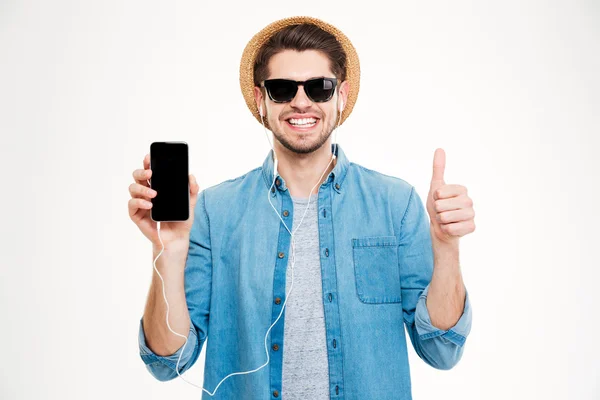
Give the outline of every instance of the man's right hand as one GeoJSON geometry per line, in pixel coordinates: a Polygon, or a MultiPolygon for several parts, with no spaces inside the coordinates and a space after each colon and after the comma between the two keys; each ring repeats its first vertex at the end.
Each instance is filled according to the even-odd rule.
{"type": "MultiPolygon", "coordinates": [[[[149,153],[145,155],[143,162],[143,169],[138,169],[133,172],[134,183],[129,186],[129,190],[131,197],[128,203],[129,216],[142,232],[151,242],[154,249],[161,249],[162,247],[158,236],[157,223],[151,219],[151,210],[152,206],[151,199],[157,195],[156,191],[150,188],[148,181],[152,174],[150,167],[149,153]]],[[[160,237],[164,245],[165,250],[173,248],[187,249],[189,242],[190,233],[193,223],[195,206],[198,198],[199,188],[194,176],[190,173],[189,177],[190,199],[190,211],[188,220],[179,222],[161,222],[160,237]]]]}

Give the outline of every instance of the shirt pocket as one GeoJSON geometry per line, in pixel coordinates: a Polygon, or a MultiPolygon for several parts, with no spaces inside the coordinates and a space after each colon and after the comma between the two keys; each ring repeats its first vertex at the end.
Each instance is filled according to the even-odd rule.
{"type": "Polygon", "coordinates": [[[401,303],[401,292],[400,275],[398,261],[398,251],[397,240],[395,236],[370,236],[368,237],[356,238],[352,239],[353,259],[355,274],[356,287],[358,298],[364,303],[401,303]]]}

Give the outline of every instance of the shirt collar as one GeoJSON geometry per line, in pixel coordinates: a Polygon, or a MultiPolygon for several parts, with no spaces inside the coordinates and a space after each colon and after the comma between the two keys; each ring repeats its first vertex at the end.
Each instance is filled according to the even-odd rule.
{"type": "MultiPolygon", "coordinates": [[[[347,172],[349,164],[349,161],[344,152],[339,144],[331,144],[332,154],[336,154],[336,164],[335,166],[326,179],[324,179],[326,185],[330,183],[332,184],[335,191],[341,194],[342,184],[347,172]]],[[[262,168],[264,180],[268,189],[272,187],[271,192],[274,197],[277,190],[284,191],[288,188],[287,187],[284,179],[277,172],[276,179],[275,177],[276,182],[273,186],[273,167],[274,167],[273,154],[272,148],[263,162],[262,168]],[[278,181],[280,185],[276,185],[278,181]]]]}

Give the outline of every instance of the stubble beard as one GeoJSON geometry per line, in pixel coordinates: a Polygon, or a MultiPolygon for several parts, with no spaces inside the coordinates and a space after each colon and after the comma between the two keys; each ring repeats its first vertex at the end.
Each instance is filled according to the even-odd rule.
{"type": "Polygon", "coordinates": [[[273,134],[276,139],[286,148],[291,151],[295,153],[302,154],[308,154],[313,152],[317,150],[323,146],[327,141],[333,132],[335,126],[334,123],[330,123],[329,127],[322,123],[323,127],[321,131],[317,136],[318,137],[317,141],[309,143],[308,146],[299,146],[294,143],[289,141],[287,137],[274,129],[272,129],[273,134]]]}

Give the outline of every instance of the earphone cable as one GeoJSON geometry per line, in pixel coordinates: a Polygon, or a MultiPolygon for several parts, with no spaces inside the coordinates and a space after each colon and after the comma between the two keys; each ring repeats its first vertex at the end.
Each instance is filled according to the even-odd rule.
{"type": "MultiPolygon", "coordinates": [[[[160,257],[164,250],[164,244],[160,235],[160,222],[157,222],[157,231],[159,239],[161,243],[162,249],[154,260],[154,269],[161,280],[163,296],[167,308],[166,313],[166,323],[168,328],[172,333],[185,339],[185,342],[182,347],[175,368],[177,374],[182,380],[191,385],[201,389],[211,396],[215,394],[220,385],[229,377],[236,375],[253,373],[265,367],[270,361],[267,343],[268,336],[272,328],[279,320],[284,310],[293,289],[293,285],[295,258],[295,246],[294,233],[299,229],[310,206],[310,201],[314,190],[319,184],[323,184],[322,180],[332,161],[336,159],[337,141],[335,140],[340,123],[342,114],[342,109],[339,113],[338,123],[334,131],[334,150],[331,159],[322,173],[318,181],[309,193],[307,206],[301,219],[296,228],[292,232],[287,225],[271,201],[270,194],[277,177],[277,168],[278,162],[273,145],[266,130],[261,109],[260,115],[263,127],[268,141],[271,146],[274,160],[273,181],[267,192],[267,197],[271,206],[291,236],[292,257],[291,268],[291,278],[290,287],[278,316],[268,329],[265,335],[264,343],[267,360],[263,365],[253,370],[234,372],[224,377],[217,385],[212,393],[204,388],[186,380],[179,372],[179,364],[185,348],[188,342],[188,337],[174,331],[171,327],[168,320],[170,310],[165,291],[165,284],[163,279],[156,266],[156,261],[160,257]]],[[[190,317],[190,324],[192,323],[190,317]]]]}

